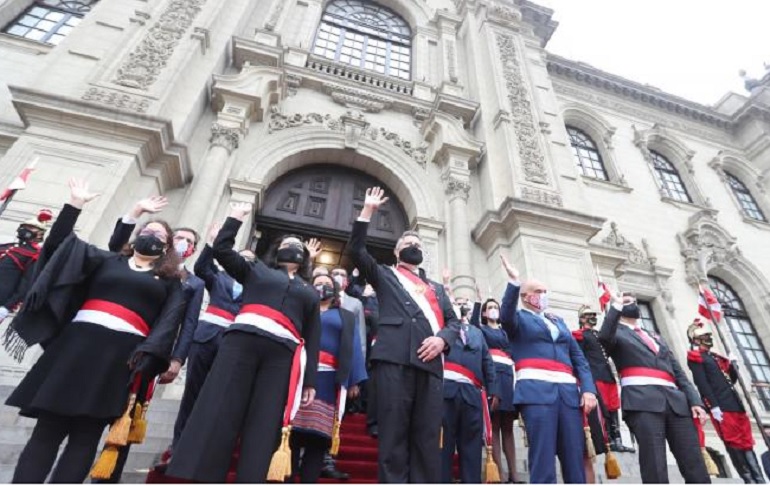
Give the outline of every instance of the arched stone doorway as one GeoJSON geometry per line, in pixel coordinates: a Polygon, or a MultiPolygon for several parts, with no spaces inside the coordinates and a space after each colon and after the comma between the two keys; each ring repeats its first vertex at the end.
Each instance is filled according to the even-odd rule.
{"type": "Polygon", "coordinates": [[[322,252],[316,260],[316,264],[330,267],[339,265],[352,269],[352,263],[344,251],[352,226],[362,207],[366,189],[373,186],[384,187],[390,199],[377,213],[369,228],[369,250],[380,262],[394,263],[392,250],[398,237],[408,228],[406,213],[391,191],[381,182],[366,173],[345,167],[327,164],[309,166],[289,172],[277,180],[267,189],[260,213],[255,219],[257,229],[260,233],[257,250],[260,255],[265,252],[274,238],[286,233],[294,233],[307,238],[316,237],[322,240],[322,252]]]}

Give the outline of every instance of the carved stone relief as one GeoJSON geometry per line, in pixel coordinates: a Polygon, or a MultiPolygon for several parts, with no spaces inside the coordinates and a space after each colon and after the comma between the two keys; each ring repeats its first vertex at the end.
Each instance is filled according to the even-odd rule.
{"type": "Polygon", "coordinates": [[[320,126],[331,131],[346,132],[346,142],[353,141],[348,137],[355,137],[355,145],[362,139],[387,142],[399,149],[419,164],[425,168],[427,153],[427,144],[423,142],[418,144],[405,140],[398,134],[381,127],[373,127],[367,121],[364,126],[359,126],[352,136],[346,125],[351,125],[351,120],[358,122],[365,122],[365,117],[361,112],[349,111],[341,117],[334,117],[328,113],[323,115],[316,113],[286,115],[273,105],[268,126],[268,133],[273,133],[282,130],[305,126],[320,126]]]}
{"type": "MultiPolygon", "coordinates": [[[[610,222],[610,231],[602,241],[602,245],[623,250],[628,251],[628,260],[632,263],[638,265],[651,265],[652,263],[647,254],[622,235],[621,235],[615,222],[610,222]]],[[[646,244],[646,240],[642,240],[644,245],[646,244]]]]}
{"type": "Polygon", "coordinates": [[[149,99],[131,95],[116,91],[101,88],[91,87],[84,93],[81,99],[100,103],[120,109],[140,113],[146,113],[150,103],[149,99]]]}
{"type": "Polygon", "coordinates": [[[450,200],[459,197],[465,200],[468,199],[471,186],[470,181],[449,174],[445,174],[441,177],[444,182],[445,192],[450,198],[450,200]]]}
{"type": "Polygon", "coordinates": [[[563,207],[563,202],[560,194],[543,190],[542,189],[526,186],[522,186],[520,193],[522,199],[542,204],[559,207],[563,207]]]}
{"type": "Polygon", "coordinates": [[[133,50],[118,70],[113,82],[120,85],[143,90],[148,89],[157,79],[161,71],[166,65],[180,41],[207,0],[172,0],[168,5],[158,20],[149,30],[144,38],[133,50]]]}
{"type": "Polygon", "coordinates": [[[536,126],[528,91],[522,75],[516,52],[514,38],[508,34],[497,33],[496,37],[511,111],[511,117],[516,135],[519,155],[523,164],[524,176],[527,181],[542,184],[549,184],[549,178],[544,156],[538,140],[538,127],[536,126]]]}
{"type": "Polygon", "coordinates": [[[682,255],[685,261],[686,276],[688,283],[695,285],[707,278],[707,272],[711,269],[730,265],[742,255],[736,244],[736,240],[719,225],[716,219],[716,212],[712,210],[703,210],[690,217],[688,228],[684,232],[677,235],[682,255]]]}
{"type": "Polygon", "coordinates": [[[275,28],[286,3],[290,3],[285,0],[276,0],[273,6],[270,16],[264,25],[264,28],[269,31],[273,31],[275,28]]]}
{"type": "Polygon", "coordinates": [[[456,61],[455,45],[455,41],[451,40],[446,40],[446,54],[449,80],[453,83],[457,83],[458,81],[456,61]]]}
{"type": "Polygon", "coordinates": [[[498,4],[494,4],[491,8],[490,12],[491,16],[505,23],[509,23],[513,24],[519,22],[521,19],[521,14],[519,11],[509,7],[509,6],[498,4]]]}
{"type": "Polygon", "coordinates": [[[229,154],[239,146],[241,132],[238,128],[227,127],[214,122],[211,128],[211,133],[210,144],[213,146],[219,146],[225,148],[229,154]]]}
{"type": "Polygon", "coordinates": [[[337,103],[351,109],[357,109],[366,112],[377,113],[392,106],[393,99],[362,90],[338,85],[326,85],[326,91],[332,98],[337,103]]]}

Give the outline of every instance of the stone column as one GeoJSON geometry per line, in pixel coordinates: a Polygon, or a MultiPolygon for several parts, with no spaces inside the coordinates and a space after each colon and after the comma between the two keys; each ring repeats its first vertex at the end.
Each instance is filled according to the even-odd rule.
{"type": "Polygon", "coordinates": [[[443,231],[443,225],[439,222],[431,219],[421,218],[417,218],[416,224],[414,225],[413,230],[418,232],[422,241],[423,246],[424,260],[422,266],[430,279],[437,281],[441,281],[441,269],[439,266],[440,259],[439,250],[439,241],[440,235],[443,231]]]}
{"type": "MultiPolygon", "coordinates": [[[[260,205],[263,200],[263,194],[266,187],[262,184],[241,180],[229,179],[230,197],[229,202],[245,202],[253,204],[254,209],[250,215],[244,219],[241,229],[236,237],[235,248],[240,250],[247,247],[254,233],[254,219],[256,212],[260,209],[260,205]]],[[[229,214],[229,208],[226,213],[229,214]]]]}
{"type": "Polygon", "coordinates": [[[472,265],[470,228],[468,218],[467,208],[470,189],[470,172],[467,168],[467,156],[456,153],[447,155],[451,159],[456,159],[448,162],[442,175],[442,179],[449,206],[448,235],[447,241],[450,252],[449,262],[453,277],[452,284],[456,295],[471,298],[475,295],[475,283],[472,265]]]}

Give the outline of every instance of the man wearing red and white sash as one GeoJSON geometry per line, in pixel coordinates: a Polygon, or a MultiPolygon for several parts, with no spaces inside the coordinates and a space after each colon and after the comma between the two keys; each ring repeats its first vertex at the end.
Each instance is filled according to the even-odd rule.
{"type": "Polygon", "coordinates": [[[349,244],[349,250],[355,264],[363,276],[377,292],[380,315],[376,345],[372,346],[371,356],[377,388],[379,443],[379,481],[390,483],[437,483],[441,478],[440,430],[443,408],[442,380],[443,372],[441,354],[447,352],[458,336],[458,323],[450,302],[441,285],[428,279],[419,267],[423,258],[421,239],[417,233],[407,232],[398,240],[395,250],[397,266],[379,265],[366,249],[366,236],[368,224],[380,206],[388,202],[382,189],[375,187],[367,190],[364,206],[358,219],[354,224],[349,244]]]}
{"type": "Polygon", "coordinates": [[[639,325],[640,310],[633,295],[614,296],[612,307],[608,310],[599,334],[600,341],[611,357],[621,378],[621,403],[624,419],[637,439],[641,474],[643,483],[668,483],[666,441],[676,460],[681,473],[687,483],[711,483],[701,451],[697,431],[692,418],[705,420],[706,415],[696,391],[675,358],[670,348],[657,336],[652,335],[639,325]]]}

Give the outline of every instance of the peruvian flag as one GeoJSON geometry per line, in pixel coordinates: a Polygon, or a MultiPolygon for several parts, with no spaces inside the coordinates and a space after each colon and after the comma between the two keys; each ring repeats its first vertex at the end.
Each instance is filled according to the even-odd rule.
{"type": "Polygon", "coordinates": [[[722,307],[718,300],[707,286],[699,285],[699,294],[698,313],[706,318],[711,320],[713,315],[713,320],[718,323],[722,320],[722,307]]]}
{"type": "Polygon", "coordinates": [[[38,160],[36,157],[28,166],[24,168],[21,172],[0,195],[0,202],[4,202],[10,198],[19,190],[25,189],[29,177],[34,170],[38,160]]]}
{"type": "Polygon", "coordinates": [[[600,279],[598,281],[598,287],[600,308],[603,312],[606,308],[607,304],[611,301],[612,297],[611,291],[605,283],[600,279]]]}

